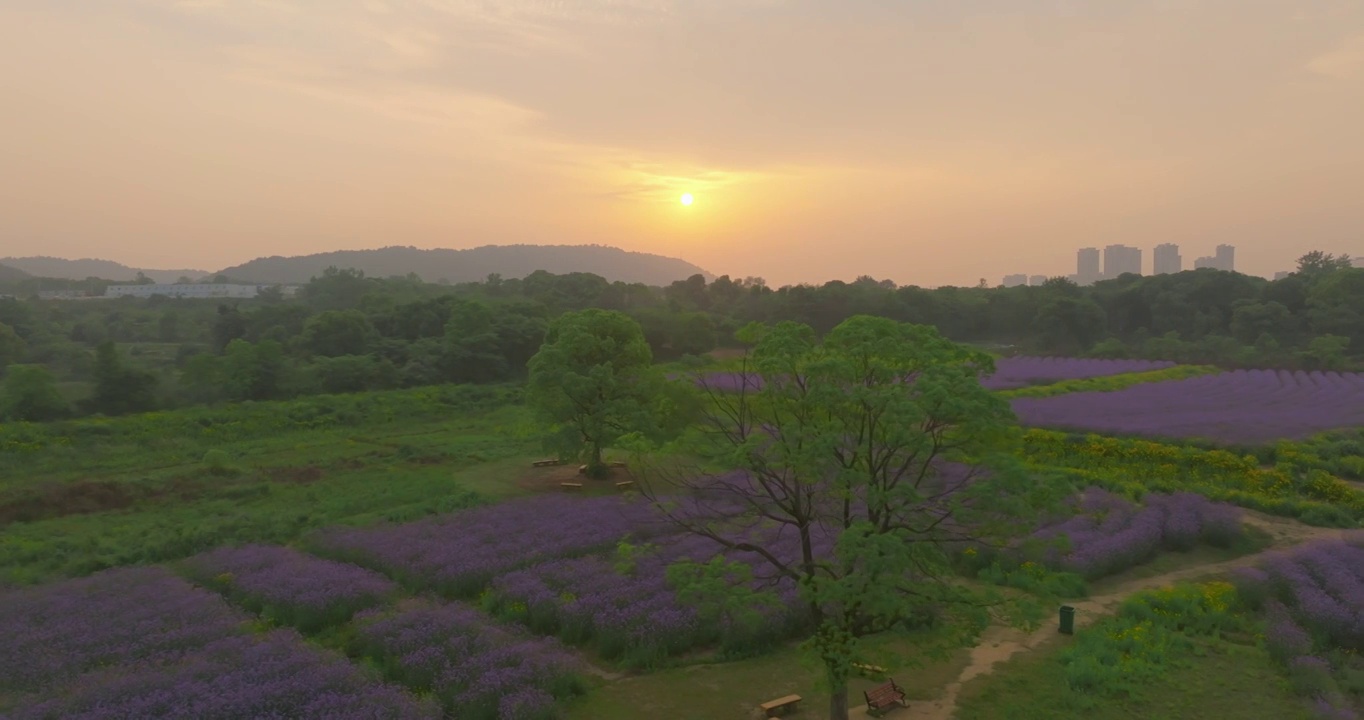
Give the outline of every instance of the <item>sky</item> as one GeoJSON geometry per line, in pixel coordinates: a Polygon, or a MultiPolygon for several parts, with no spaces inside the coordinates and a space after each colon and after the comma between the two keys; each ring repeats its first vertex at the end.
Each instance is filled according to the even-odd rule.
{"type": "Polygon", "coordinates": [[[1148,273],[1154,244],[1179,243],[1187,267],[1221,243],[1234,244],[1240,271],[1269,276],[1312,249],[1364,255],[1364,0],[0,0],[0,254],[106,258],[141,267],[216,270],[257,257],[400,245],[458,248],[507,243],[600,244],[685,258],[716,274],[763,277],[772,285],[870,276],[923,286],[966,285],[1016,272],[1053,275],[1075,272],[1075,248],[1120,243],[1142,247],[1148,273]]]}

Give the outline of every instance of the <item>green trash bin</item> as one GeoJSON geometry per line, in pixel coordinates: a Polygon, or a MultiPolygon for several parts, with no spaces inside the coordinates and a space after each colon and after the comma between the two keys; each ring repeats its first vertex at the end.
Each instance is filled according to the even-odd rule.
{"type": "Polygon", "coordinates": [[[1070,606],[1061,606],[1059,612],[1059,632],[1065,634],[1073,634],[1074,626],[1075,608],[1070,606]]]}

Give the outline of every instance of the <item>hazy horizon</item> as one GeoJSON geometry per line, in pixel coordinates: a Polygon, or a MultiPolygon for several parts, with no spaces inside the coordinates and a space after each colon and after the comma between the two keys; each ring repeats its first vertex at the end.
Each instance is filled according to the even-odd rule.
{"type": "Polygon", "coordinates": [[[718,275],[765,277],[772,285],[871,276],[917,285],[969,285],[1015,273],[1056,275],[1073,272],[1076,248],[1121,243],[1142,248],[1146,273],[1155,244],[1178,243],[1187,269],[1221,242],[1237,246],[1237,270],[1270,277],[1306,251],[1364,252],[1364,1],[1079,1],[886,4],[869,0],[498,0],[233,0],[10,0],[0,8],[0,163],[0,256],[98,257],[144,268],[225,268],[257,257],[405,245],[459,249],[489,244],[600,244],[682,258],[718,275]]]}

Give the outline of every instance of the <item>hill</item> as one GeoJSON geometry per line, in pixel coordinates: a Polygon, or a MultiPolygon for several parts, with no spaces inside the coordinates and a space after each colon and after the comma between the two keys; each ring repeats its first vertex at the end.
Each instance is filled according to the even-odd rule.
{"type": "Polygon", "coordinates": [[[422,249],[396,246],[372,250],[340,251],[302,256],[260,258],[241,265],[221,270],[222,274],[245,281],[266,284],[304,283],[330,266],[362,270],[367,276],[386,277],[415,273],[426,281],[472,282],[482,280],[494,272],[506,278],[522,278],[538,270],[559,274],[578,272],[594,273],[610,280],[661,286],[699,273],[710,280],[713,276],[697,266],[680,259],[595,245],[492,245],[468,249],[422,249]]]}
{"type": "Polygon", "coordinates": [[[207,275],[206,271],[193,269],[178,269],[166,270],[135,268],[107,260],[86,258],[73,260],[53,257],[37,256],[38,257],[8,258],[0,259],[0,263],[33,276],[59,279],[82,280],[91,277],[114,281],[132,281],[139,271],[158,283],[173,283],[183,276],[197,279],[207,275]]]}
{"type": "Polygon", "coordinates": [[[0,282],[17,282],[31,277],[29,274],[17,268],[11,267],[6,265],[0,264],[0,282]]]}

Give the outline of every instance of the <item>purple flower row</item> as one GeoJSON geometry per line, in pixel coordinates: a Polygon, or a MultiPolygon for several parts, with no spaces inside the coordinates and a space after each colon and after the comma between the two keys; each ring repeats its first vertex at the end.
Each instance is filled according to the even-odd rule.
{"type": "Polygon", "coordinates": [[[434,702],[421,702],[403,690],[367,677],[346,659],[308,646],[294,630],[277,630],[263,636],[242,635],[215,640],[197,651],[166,662],[146,661],[89,673],[45,700],[31,701],[12,711],[12,720],[123,720],[127,718],[194,718],[198,720],[234,720],[241,717],[259,720],[438,720],[442,711],[434,702]]]}
{"type": "Polygon", "coordinates": [[[238,632],[248,618],[232,610],[218,595],[199,589],[157,566],[104,571],[84,578],[0,594],[0,694],[38,691],[98,667],[144,660],[173,660],[238,632]]]}
{"type": "Polygon", "coordinates": [[[1142,384],[1111,392],[1079,392],[1044,398],[1017,398],[1012,401],[1014,411],[1025,425],[1162,437],[1197,437],[1220,442],[1250,444],[1304,437],[1342,427],[1364,425],[1364,374],[1310,371],[1238,370],[1186,379],[1142,384]]]}
{"type": "Polygon", "coordinates": [[[12,704],[7,710],[13,720],[82,718],[88,720],[120,718],[298,718],[374,720],[381,718],[434,718],[440,715],[398,689],[367,678],[344,659],[309,648],[296,633],[280,631],[261,638],[245,634],[248,617],[232,610],[220,596],[195,586],[159,567],[108,570],[88,577],[0,594],[0,696],[12,704]]]}
{"type": "MultiPolygon", "coordinates": [[[[496,578],[486,599],[488,607],[504,617],[510,617],[543,634],[556,635],[573,644],[591,644],[601,656],[644,666],[693,648],[717,643],[735,645],[763,637],[784,637],[805,618],[795,584],[788,580],[774,581],[772,568],[753,556],[732,556],[750,567],[748,580],[754,592],[774,591],[778,603],[759,605],[755,617],[740,619],[736,613],[724,613],[703,602],[684,602],[668,577],[668,567],[680,561],[704,563],[720,554],[721,547],[709,539],[691,534],[666,537],[629,560],[594,556],[549,561],[496,578]]],[[[797,546],[788,542],[774,547],[794,552],[797,546]]]]}
{"type": "Polygon", "coordinates": [[[563,495],[549,495],[488,506],[403,525],[364,528],[337,528],[320,532],[312,540],[313,547],[320,553],[382,571],[414,588],[435,590],[453,598],[475,597],[494,577],[538,561],[604,551],[628,535],[645,536],[666,530],[648,504],[617,497],[582,498],[563,495]]]}
{"type": "Polygon", "coordinates": [[[436,604],[414,600],[402,602],[395,610],[366,610],[355,617],[354,651],[377,662],[390,676],[421,692],[430,692],[464,720],[537,720],[552,717],[555,701],[585,693],[582,663],[554,640],[526,638],[478,611],[458,603],[436,604]]]}
{"type": "Polygon", "coordinates": [[[1141,507],[1101,488],[1089,488],[1081,495],[1075,515],[1067,520],[1045,527],[1033,534],[1031,539],[1044,542],[1063,541],[1063,548],[1052,547],[1047,552],[1046,561],[1055,567],[1079,574],[1087,579],[1097,579],[1145,562],[1163,550],[1187,551],[1202,542],[1218,545],[1230,544],[1243,533],[1240,508],[1213,502],[1203,496],[1191,493],[1147,494],[1141,507]]]}
{"type": "Polygon", "coordinates": [[[1254,606],[1263,604],[1266,609],[1269,623],[1268,639],[1271,650],[1281,659],[1288,659],[1314,647],[1332,646],[1364,650],[1364,549],[1359,538],[1314,543],[1268,556],[1258,568],[1246,568],[1235,571],[1233,579],[1241,596],[1254,606]]]}
{"type": "Polygon", "coordinates": [[[275,621],[309,632],[345,622],[357,611],[380,604],[396,594],[397,586],[382,575],[350,564],[317,558],[286,547],[254,545],[238,548],[222,548],[196,556],[184,562],[183,568],[195,579],[226,594],[232,600],[275,621]]]}

